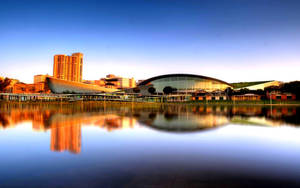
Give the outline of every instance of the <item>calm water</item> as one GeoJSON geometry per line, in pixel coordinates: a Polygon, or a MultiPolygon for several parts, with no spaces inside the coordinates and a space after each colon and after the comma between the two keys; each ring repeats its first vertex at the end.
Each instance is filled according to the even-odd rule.
{"type": "Polygon", "coordinates": [[[74,104],[68,105],[14,105],[0,104],[0,187],[225,187],[252,187],[256,186],[275,187],[300,187],[300,108],[294,107],[226,106],[181,106],[177,105],[148,107],[129,105],[74,104]]]}

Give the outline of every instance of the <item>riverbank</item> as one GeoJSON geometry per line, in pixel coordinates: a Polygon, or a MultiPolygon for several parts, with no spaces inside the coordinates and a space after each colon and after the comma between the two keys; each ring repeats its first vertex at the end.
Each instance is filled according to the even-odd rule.
{"type": "Polygon", "coordinates": [[[49,104],[70,105],[68,104],[77,105],[87,104],[112,105],[125,105],[146,106],[144,107],[150,106],[171,105],[192,105],[190,106],[197,105],[226,105],[233,106],[237,105],[258,106],[300,106],[300,101],[274,101],[270,102],[269,100],[263,100],[261,101],[197,101],[175,102],[156,102],[134,101],[0,101],[0,103],[5,104],[25,104],[42,105],[49,104]]]}
{"type": "Polygon", "coordinates": [[[106,103],[104,104],[113,103],[121,104],[152,105],[170,104],[199,105],[273,105],[300,105],[300,101],[292,100],[191,100],[191,98],[186,96],[178,98],[178,97],[163,96],[159,97],[147,96],[143,97],[134,95],[108,94],[80,94],[82,95],[76,94],[22,94],[4,93],[0,93],[0,102],[13,103],[19,103],[36,104],[40,103],[45,104],[49,103],[54,104],[66,104],[75,103],[73,104],[82,103],[106,103]]]}

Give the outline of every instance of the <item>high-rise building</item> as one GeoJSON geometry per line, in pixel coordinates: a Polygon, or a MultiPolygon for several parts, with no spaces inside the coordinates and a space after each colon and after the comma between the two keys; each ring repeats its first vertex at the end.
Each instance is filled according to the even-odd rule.
{"type": "Polygon", "coordinates": [[[53,73],[53,77],[59,79],[65,80],[78,82],[82,82],[82,74],[83,58],[83,54],[81,53],[74,53],[70,56],[64,55],[56,55],[54,56],[53,73]]]}

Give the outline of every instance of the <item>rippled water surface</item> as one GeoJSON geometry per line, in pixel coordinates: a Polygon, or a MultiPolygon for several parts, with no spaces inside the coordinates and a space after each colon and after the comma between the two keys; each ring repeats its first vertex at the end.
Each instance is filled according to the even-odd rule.
{"type": "Polygon", "coordinates": [[[0,187],[248,187],[264,186],[269,187],[295,187],[300,186],[300,108],[293,106],[264,107],[260,106],[200,106],[178,105],[146,105],[136,104],[124,105],[107,103],[53,104],[0,104],[0,187]]]}

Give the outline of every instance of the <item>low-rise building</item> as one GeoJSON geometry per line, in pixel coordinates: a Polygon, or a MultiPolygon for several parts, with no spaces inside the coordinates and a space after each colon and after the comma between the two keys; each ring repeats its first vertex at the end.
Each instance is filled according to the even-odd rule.
{"type": "Polygon", "coordinates": [[[256,101],[261,100],[261,96],[256,94],[252,94],[248,93],[250,94],[238,95],[234,95],[230,98],[234,101],[256,101]]]}
{"type": "Polygon", "coordinates": [[[134,78],[125,78],[113,75],[114,74],[110,74],[103,78],[102,78],[98,80],[84,80],[83,83],[88,84],[98,85],[99,86],[108,88],[121,89],[125,89],[132,88],[136,87],[136,83],[134,78]]]}
{"type": "Polygon", "coordinates": [[[38,75],[34,75],[34,84],[42,82],[46,83],[45,82],[47,77],[49,77],[49,75],[48,74],[44,75],[40,74],[38,75]]]}
{"type": "Polygon", "coordinates": [[[271,91],[273,92],[268,92],[267,94],[267,98],[269,99],[271,98],[273,100],[284,100],[282,101],[289,100],[296,100],[296,95],[292,93],[284,92],[283,93],[279,91],[271,91]]]}
{"type": "Polygon", "coordinates": [[[215,94],[211,93],[206,93],[208,94],[198,95],[193,95],[192,98],[193,101],[217,101],[228,100],[228,98],[225,94],[219,93],[215,94]]]}
{"type": "Polygon", "coordinates": [[[51,77],[47,74],[45,75],[39,74],[41,75],[35,75],[34,78],[34,86],[35,90],[34,93],[50,93],[49,87],[47,86],[46,79],[47,77],[51,77]]]}
{"type": "Polygon", "coordinates": [[[35,85],[33,84],[24,84],[26,83],[18,82],[20,83],[16,83],[11,86],[7,87],[5,90],[6,93],[35,93],[35,85]]]}
{"type": "Polygon", "coordinates": [[[132,88],[136,87],[136,83],[134,78],[125,78],[113,75],[114,74],[109,74],[109,76],[108,74],[104,80],[105,80],[105,85],[109,87],[112,87],[121,89],[132,88]]]}

